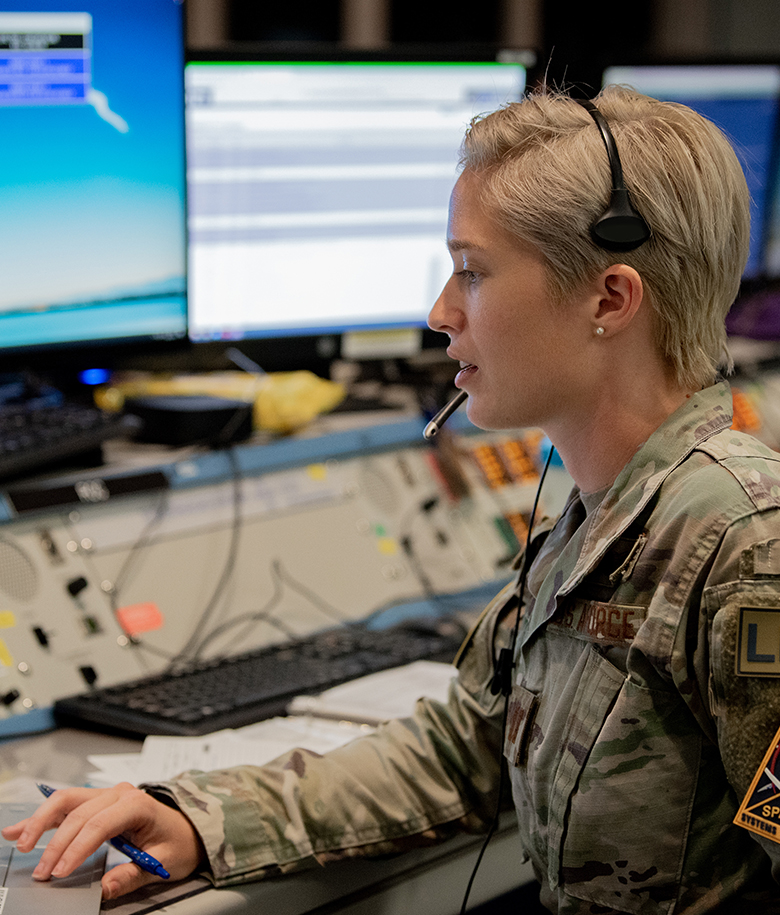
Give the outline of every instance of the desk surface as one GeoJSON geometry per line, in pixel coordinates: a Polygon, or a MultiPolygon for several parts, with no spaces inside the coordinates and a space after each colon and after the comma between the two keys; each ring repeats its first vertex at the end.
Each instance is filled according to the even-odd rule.
{"type": "MultiPolygon", "coordinates": [[[[233,888],[214,890],[204,879],[190,880],[173,886],[159,885],[124,899],[104,903],[103,910],[118,915],[142,915],[159,910],[174,915],[213,915],[268,912],[274,915],[301,915],[305,913],[355,915],[456,915],[483,837],[465,837],[387,860],[346,862],[324,868],[314,867],[292,875],[233,888]]],[[[58,784],[83,784],[90,767],[86,756],[93,754],[138,752],[142,746],[140,741],[69,729],[59,729],[39,735],[0,742],[0,800],[35,800],[19,794],[34,789],[33,779],[58,784]]],[[[470,900],[474,906],[533,879],[529,864],[523,864],[512,815],[503,821],[484,858],[470,900]]]]}

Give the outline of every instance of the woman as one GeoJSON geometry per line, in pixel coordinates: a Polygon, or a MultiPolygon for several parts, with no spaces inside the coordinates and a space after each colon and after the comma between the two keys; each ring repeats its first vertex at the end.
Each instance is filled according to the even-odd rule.
{"type": "MultiPolygon", "coordinates": [[[[780,860],[777,844],[733,824],[737,808],[780,722],[780,679],[755,662],[759,623],[780,611],[780,456],[730,429],[730,392],[716,374],[725,352],[724,317],[737,292],[748,249],[748,193],[736,157],[721,132],[692,111],[612,86],[600,95],[596,112],[564,96],[541,93],[474,122],[464,142],[462,174],[452,194],[448,236],[454,272],[431,312],[430,326],[447,333],[473,423],[491,429],[539,426],[550,437],[577,485],[558,523],[538,524],[517,580],[489,606],[461,651],[448,705],[421,700],[414,715],[322,757],[296,750],[266,767],[186,774],[166,785],[58,792],[30,819],[3,832],[24,850],[60,822],[35,876],[65,875],[108,837],[121,833],[155,856],[178,878],[201,867],[220,885],[334,859],[400,850],[466,830],[483,830],[501,799],[501,766],[509,776],[522,841],[540,881],[542,902],[554,913],[650,913],[780,911],[772,869],[780,860]],[[608,128],[613,133],[635,211],[626,215],[637,236],[605,240],[599,226],[621,179],[608,128]],[[510,645],[514,662],[495,678],[494,659],[510,645]],[[753,638],[753,654],[738,653],[744,633],[753,638]]],[[[104,876],[104,895],[117,896],[153,879],[128,863],[104,876]]]]}

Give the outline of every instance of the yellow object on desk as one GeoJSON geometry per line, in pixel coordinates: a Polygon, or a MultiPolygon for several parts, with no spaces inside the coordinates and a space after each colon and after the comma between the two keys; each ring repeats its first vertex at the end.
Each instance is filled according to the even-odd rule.
{"type": "Polygon", "coordinates": [[[110,384],[97,389],[95,395],[96,404],[103,409],[116,412],[122,409],[127,398],[154,395],[185,395],[200,394],[253,402],[253,423],[255,429],[287,434],[300,429],[319,415],[331,411],[345,398],[346,390],[342,384],[323,379],[306,370],[258,375],[234,371],[169,376],[135,373],[119,377],[110,384]]]}

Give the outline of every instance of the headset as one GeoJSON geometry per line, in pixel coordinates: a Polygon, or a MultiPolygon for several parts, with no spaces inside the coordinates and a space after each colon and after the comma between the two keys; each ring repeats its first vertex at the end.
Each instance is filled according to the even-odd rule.
{"type": "Polygon", "coordinates": [[[651,234],[650,228],[644,219],[632,205],[629,194],[624,182],[622,167],[615,141],[605,117],[590,99],[574,99],[590,114],[600,131],[609,159],[612,181],[611,198],[608,207],[591,228],[591,236],[596,244],[611,251],[629,251],[638,247],[648,240],[651,234]]]}

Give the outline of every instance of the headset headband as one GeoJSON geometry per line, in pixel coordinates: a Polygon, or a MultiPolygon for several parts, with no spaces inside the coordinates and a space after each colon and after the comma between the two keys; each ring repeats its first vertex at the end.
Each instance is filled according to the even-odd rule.
{"type": "Polygon", "coordinates": [[[607,208],[591,229],[592,239],[600,246],[606,249],[616,251],[628,251],[639,247],[650,237],[651,231],[643,217],[634,209],[624,183],[622,167],[614,138],[605,118],[593,102],[585,99],[574,100],[588,111],[599,129],[609,158],[612,181],[611,199],[607,208]]]}

